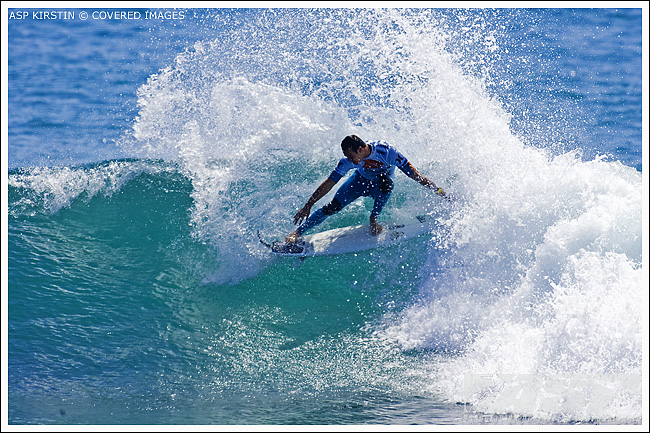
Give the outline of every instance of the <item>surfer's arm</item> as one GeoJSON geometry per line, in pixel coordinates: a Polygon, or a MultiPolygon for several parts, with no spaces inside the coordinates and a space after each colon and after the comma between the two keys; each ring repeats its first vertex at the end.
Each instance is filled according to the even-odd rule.
{"type": "Polygon", "coordinates": [[[439,187],[432,181],[419,173],[415,167],[409,162],[402,170],[406,174],[412,179],[424,186],[430,189],[443,197],[448,198],[443,189],[439,187]]]}
{"type": "Polygon", "coordinates": [[[294,217],[294,224],[300,224],[304,220],[305,220],[309,217],[312,206],[327,194],[333,187],[336,183],[333,179],[327,178],[314,192],[307,202],[298,212],[294,217]]]}

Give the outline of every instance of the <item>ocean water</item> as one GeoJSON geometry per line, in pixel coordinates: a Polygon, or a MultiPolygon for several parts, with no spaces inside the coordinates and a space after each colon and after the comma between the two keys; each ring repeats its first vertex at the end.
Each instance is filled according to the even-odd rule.
{"type": "MultiPolygon", "coordinates": [[[[648,281],[643,272],[642,234],[647,222],[642,150],[642,23],[648,12],[639,5],[633,9],[35,9],[26,14],[3,6],[7,56],[7,128],[4,150],[7,246],[3,276],[3,373],[8,425],[440,425],[647,424],[642,380],[648,281]],[[385,220],[426,212],[437,221],[433,233],[386,249],[297,261],[270,256],[256,236],[282,237],[292,229],[292,217],[340,158],[340,139],[353,132],[368,140],[383,139],[398,147],[420,171],[455,197],[447,203],[398,172],[395,190],[381,217],[385,220]]],[[[373,203],[362,199],[322,224],[325,229],[366,222],[373,203]]]]}

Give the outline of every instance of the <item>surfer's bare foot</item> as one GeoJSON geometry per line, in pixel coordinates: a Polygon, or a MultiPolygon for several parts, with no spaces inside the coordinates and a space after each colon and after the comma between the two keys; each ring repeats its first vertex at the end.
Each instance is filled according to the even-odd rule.
{"type": "Polygon", "coordinates": [[[295,231],[291,233],[285,238],[285,242],[288,244],[294,244],[299,240],[301,236],[300,235],[297,231],[295,231]]]}
{"type": "Polygon", "coordinates": [[[376,236],[380,234],[383,230],[383,226],[379,224],[376,220],[376,219],[371,217],[370,220],[370,226],[371,234],[372,236],[376,236]]]}

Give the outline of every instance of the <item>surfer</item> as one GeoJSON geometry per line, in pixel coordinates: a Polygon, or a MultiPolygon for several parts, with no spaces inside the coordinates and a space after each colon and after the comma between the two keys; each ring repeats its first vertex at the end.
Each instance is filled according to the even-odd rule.
{"type": "Polygon", "coordinates": [[[421,175],[409,161],[397,150],[383,141],[367,143],[354,134],[344,138],[341,145],[344,156],[326,180],[316,189],[307,202],[294,216],[294,224],[302,224],[285,238],[287,243],[294,243],[299,240],[303,233],[321,223],[328,217],[338,212],[351,202],[362,196],[368,196],[374,198],[374,204],[370,217],[370,226],[371,234],[375,236],[382,232],[382,226],[377,222],[377,218],[387,201],[393,189],[393,178],[395,166],[411,178],[442,196],[447,197],[444,191],[427,178],[421,175]],[[315,203],[325,196],[342,177],[353,168],[356,169],[350,177],[339,189],[330,203],[311,214],[311,209],[315,203]]]}

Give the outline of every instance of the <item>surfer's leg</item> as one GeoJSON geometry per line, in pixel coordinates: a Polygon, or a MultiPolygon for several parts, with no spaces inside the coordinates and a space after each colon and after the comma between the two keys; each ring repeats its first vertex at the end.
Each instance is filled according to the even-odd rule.
{"type": "Polygon", "coordinates": [[[387,176],[374,185],[371,191],[371,195],[374,200],[374,204],[373,209],[371,213],[371,218],[376,219],[381,212],[383,208],[387,202],[392,192],[393,188],[393,183],[391,178],[387,176]]]}
{"type": "Polygon", "coordinates": [[[387,175],[385,179],[380,179],[379,182],[374,183],[369,195],[374,198],[374,203],[370,218],[370,225],[371,233],[374,237],[383,231],[383,226],[377,222],[377,218],[390,197],[393,187],[393,182],[387,175]]]}
{"type": "Polygon", "coordinates": [[[324,206],[313,213],[309,217],[305,222],[296,229],[297,234],[301,235],[310,229],[322,223],[327,217],[336,213],[342,208],[341,204],[335,198],[328,205],[324,206]]]}
{"type": "Polygon", "coordinates": [[[337,212],[340,208],[338,203],[335,198],[331,203],[319,209],[311,214],[303,224],[298,227],[289,235],[285,239],[287,243],[296,243],[304,233],[314,227],[320,224],[330,215],[337,212]]]}
{"type": "Polygon", "coordinates": [[[339,189],[331,202],[311,214],[309,218],[300,226],[296,229],[295,233],[299,236],[308,230],[322,223],[328,217],[337,213],[347,205],[358,198],[363,194],[364,188],[363,182],[359,182],[361,177],[355,172],[339,189]]]}

